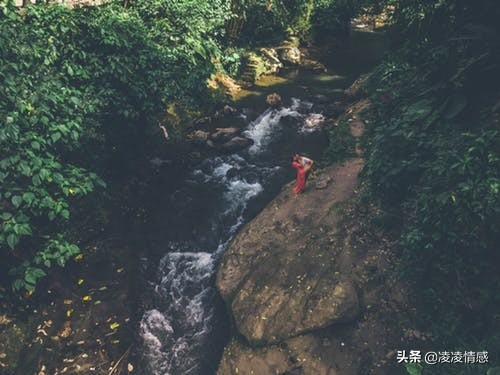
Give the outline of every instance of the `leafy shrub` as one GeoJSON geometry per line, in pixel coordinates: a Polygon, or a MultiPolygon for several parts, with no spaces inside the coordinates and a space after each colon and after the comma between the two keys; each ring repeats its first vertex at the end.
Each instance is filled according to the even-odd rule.
{"type": "Polygon", "coordinates": [[[141,157],[150,127],[155,127],[168,102],[207,103],[206,80],[214,69],[213,56],[219,54],[219,44],[228,14],[228,5],[221,1],[174,1],[134,2],[134,7],[126,9],[117,2],[110,2],[98,7],[86,7],[71,9],[57,5],[38,4],[19,11],[11,1],[1,0],[0,5],[0,76],[3,83],[0,89],[0,246],[4,267],[11,267],[14,289],[34,290],[37,281],[55,264],[62,266],[80,250],[69,238],[67,232],[73,204],[105,183],[95,172],[110,174],[119,166],[127,167],[126,158],[141,157]]]}
{"type": "Polygon", "coordinates": [[[465,17],[477,23],[491,18],[484,14],[486,2],[480,4],[467,15],[452,6],[452,2],[445,1],[434,4],[400,2],[408,5],[408,9],[399,9],[400,17],[413,19],[406,32],[414,32],[409,43],[377,68],[372,75],[372,101],[374,105],[373,119],[364,139],[367,158],[364,174],[371,185],[371,189],[387,211],[396,213],[404,219],[400,247],[407,266],[403,271],[406,276],[413,277],[422,291],[421,298],[426,310],[419,314],[422,325],[431,329],[440,344],[458,350],[463,343],[484,343],[491,354],[498,352],[495,311],[500,302],[497,292],[500,282],[497,270],[500,212],[500,139],[494,98],[498,97],[499,52],[498,38],[484,31],[493,29],[493,24],[473,29],[456,22],[457,18],[465,17]],[[452,19],[444,23],[444,14],[452,19]],[[438,27],[436,20],[443,21],[438,27]],[[448,39],[443,40],[443,31],[448,39]]]}
{"type": "Polygon", "coordinates": [[[315,1],[311,19],[314,40],[315,39],[320,41],[324,38],[333,34],[336,34],[348,32],[351,18],[355,15],[359,5],[357,1],[341,0],[320,0],[315,1]]]}
{"type": "Polygon", "coordinates": [[[349,124],[345,118],[339,124],[333,125],[328,128],[328,133],[329,145],[325,151],[324,154],[325,159],[329,162],[337,162],[342,161],[349,157],[355,156],[355,152],[356,140],[351,133],[349,124]]]}
{"type": "Polygon", "coordinates": [[[34,265],[30,256],[31,251],[26,251],[27,238],[37,239],[40,252],[56,251],[64,261],[79,250],[73,245],[69,244],[60,231],[62,223],[69,221],[71,201],[90,192],[103,183],[96,174],[64,159],[77,148],[84,131],[84,116],[88,110],[83,91],[70,85],[66,77],[77,69],[65,60],[65,54],[57,48],[58,43],[65,43],[64,38],[56,38],[56,34],[71,38],[71,18],[66,11],[58,14],[62,18],[47,28],[40,29],[31,24],[32,15],[29,11],[22,17],[14,8],[6,6],[0,22],[0,75],[5,83],[0,89],[0,117],[3,123],[0,129],[0,146],[2,153],[0,160],[0,204],[1,210],[0,247],[7,251],[11,251],[16,258],[21,259],[21,264],[15,272],[18,277],[13,284],[15,289],[24,288],[33,291],[37,279],[45,275],[42,266],[34,265]],[[61,237],[56,243],[50,239],[54,236],[61,237]]]}
{"type": "Polygon", "coordinates": [[[222,56],[221,59],[221,63],[225,71],[234,77],[240,75],[242,66],[244,52],[243,49],[228,48],[222,56]]]}
{"type": "Polygon", "coordinates": [[[237,0],[232,2],[233,19],[229,26],[230,35],[231,39],[237,39],[245,44],[268,44],[279,43],[290,35],[297,36],[302,40],[309,41],[312,35],[318,40],[323,36],[334,34],[344,33],[348,30],[350,18],[359,10],[361,5],[361,1],[333,0],[255,0],[247,1],[237,0]]]}

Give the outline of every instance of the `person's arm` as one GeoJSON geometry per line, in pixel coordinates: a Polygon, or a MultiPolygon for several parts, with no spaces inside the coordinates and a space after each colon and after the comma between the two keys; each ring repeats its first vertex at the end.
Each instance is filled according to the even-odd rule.
{"type": "Polygon", "coordinates": [[[307,171],[311,169],[314,162],[313,160],[306,157],[302,157],[302,163],[304,167],[306,170],[307,171]]]}
{"type": "Polygon", "coordinates": [[[313,160],[307,157],[303,156],[301,156],[301,160],[304,165],[308,164],[312,164],[313,162],[313,160]]]}
{"type": "Polygon", "coordinates": [[[296,161],[294,161],[293,160],[292,165],[295,169],[302,169],[304,168],[302,164],[296,161]]]}

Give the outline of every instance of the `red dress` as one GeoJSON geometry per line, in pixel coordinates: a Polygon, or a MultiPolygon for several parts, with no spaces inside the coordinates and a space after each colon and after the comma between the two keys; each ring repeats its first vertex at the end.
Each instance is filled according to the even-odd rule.
{"type": "Polygon", "coordinates": [[[295,194],[299,194],[304,190],[306,182],[306,176],[307,172],[304,167],[300,162],[294,161],[293,160],[292,165],[297,171],[297,177],[295,186],[293,190],[295,194]]]}

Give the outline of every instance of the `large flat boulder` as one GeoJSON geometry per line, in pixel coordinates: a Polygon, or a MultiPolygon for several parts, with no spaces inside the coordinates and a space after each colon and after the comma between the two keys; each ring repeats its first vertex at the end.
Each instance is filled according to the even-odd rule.
{"type": "Polygon", "coordinates": [[[359,359],[354,352],[345,347],[341,341],[328,339],[309,334],[297,337],[275,345],[259,348],[251,348],[233,339],[225,349],[218,371],[216,375],[231,375],[235,374],[244,375],[258,374],[321,375],[359,375],[359,359]]]}
{"type": "Polygon", "coordinates": [[[295,197],[292,191],[292,185],[287,185],[276,199],[237,235],[222,258],[217,275],[216,285],[233,315],[236,328],[252,345],[264,345],[277,342],[338,323],[354,320],[359,312],[359,303],[356,289],[348,274],[344,274],[336,259],[341,249],[336,248],[334,239],[322,233],[334,233],[340,217],[338,212],[343,202],[352,194],[362,162],[359,158],[347,163],[324,171],[334,182],[319,190],[314,188],[314,182],[310,181],[304,194],[295,197]]]}

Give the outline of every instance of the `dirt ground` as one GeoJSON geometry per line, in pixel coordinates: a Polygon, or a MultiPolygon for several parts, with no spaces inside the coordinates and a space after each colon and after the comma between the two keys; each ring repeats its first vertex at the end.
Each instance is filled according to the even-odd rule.
{"type": "Polygon", "coordinates": [[[54,275],[40,283],[35,294],[20,297],[18,311],[11,310],[12,306],[3,306],[4,315],[0,315],[0,374],[13,375],[103,374],[112,375],[132,373],[134,369],[130,353],[134,335],[132,326],[133,322],[129,294],[129,284],[132,279],[129,274],[130,265],[127,260],[115,255],[127,250],[109,250],[107,242],[98,242],[88,246],[85,252],[86,258],[78,257],[68,266],[64,273],[54,275]]]}

